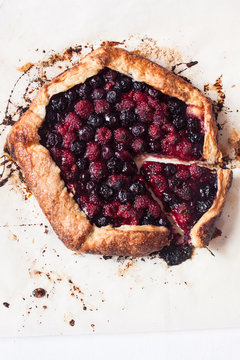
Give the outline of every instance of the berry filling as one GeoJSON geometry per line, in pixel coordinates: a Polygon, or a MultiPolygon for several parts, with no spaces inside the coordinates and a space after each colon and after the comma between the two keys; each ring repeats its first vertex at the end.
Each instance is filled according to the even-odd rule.
{"type": "Polygon", "coordinates": [[[217,177],[216,172],[204,167],[198,166],[195,164],[187,165],[168,163],[162,163],[147,161],[142,165],[141,174],[155,194],[162,202],[166,211],[170,213],[177,224],[184,232],[187,240],[189,240],[189,233],[192,228],[206,211],[208,211],[212,205],[217,193],[217,177]]]}
{"type": "MultiPolygon", "coordinates": [[[[100,227],[110,225],[117,227],[124,225],[151,225],[171,227],[159,204],[152,196],[150,192],[146,187],[145,181],[155,181],[156,185],[153,189],[162,200],[167,210],[170,209],[176,221],[184,230],[189,231],[190,228],[210,205],[211,196],[206,195],[208,190],[204,188],[202,197],[192,199],[192,191],[189,187],[190,180],[181,168],[173,174],[163,174],[160,169],[161,165],[155,165],[160,168],[152,175],[148,165],[143,168],[144,177],[140,176],[134,159],[136,156],[148,153],[185,160],[202,160],[202,156],[204,137],[204,125],[203,114],[195,108],[187,105],[178,99],[168,96],[144,83],[135,81],[131,78],[113,70],[105,68],[96,75],[88,79],[82,84],[76,86],[64,92],[52,96],[46,110],[45,122],[39,130],[40,141],[49,151],[52,157],[61,170],[61,176],[69,190],[73,195],[80,208],[87,216],[91,223],[100,227]],[[166,200],[171,194],[176,200],[175,210],[170,208],[170,201],[166,200]],[[195,210],[187,217],[186,204],[195,210]],[[174,181],[180,185],[175,186],[174,181]]],[[[204,185],[212,184],[210,174],[204,185]]],[[[192,187],[196,183],[194,179],[192,187]]]]}

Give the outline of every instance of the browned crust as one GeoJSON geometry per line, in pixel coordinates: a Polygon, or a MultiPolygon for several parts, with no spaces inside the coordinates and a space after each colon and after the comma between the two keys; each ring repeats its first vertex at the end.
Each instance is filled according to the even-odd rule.
{"type": "Polygon", "coordinates": [[[205,138],[203,156],[210,164],[219,160],[221,156],[217,146],[215,121],[213,116],[211,102],[196,88],[162,67],[140,56],[122,49],[105,46],[100,48],[86,56],[78,65],[63,73],[42,87],[33,101],[29,109],[12,128],[7,139],[7,143],[10,153],[19,163],[24,173],[27,182],[37,199],[42,209],[59,237],[69,249],[85,252],[102,253],[110,255],[144,255],[160,249],[169,243],[168,237],[169,231],[163,227],[148,226],[142,227],[123,226],[124,228],[113,229],[109,227],[100,229],[91,225],[72,197],[67,191],[60,177],[60,170],[50,156],[48,150],[39,144],[38,130],[45,118],[46,108],[51,96],[84,82],[88,78],[98,73],[102,68],[107,67],[121,72],[132,77],[136,80],[145,82],[167,94],[178,98],[204,112],[206,134],[205,138]]]}
{"type": "Polygon", "coordinates": [[[203,247],[209,244],[213,234],[214,230],[214,224],[216,220],[221,214],[223,207],[227,194],[232,182],[232,171],[228,169],[223,170],[219,168],[217,171],[217,178],[218,188],[216,197],[213,203],[211,208],[203,215],[191,230],[190,235],[192,240],[192,244],[196,247],[203,247]]]}

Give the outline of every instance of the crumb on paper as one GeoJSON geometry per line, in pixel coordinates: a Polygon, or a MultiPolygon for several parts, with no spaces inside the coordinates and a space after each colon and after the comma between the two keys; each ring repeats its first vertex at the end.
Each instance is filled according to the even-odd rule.
{"type": "Polygon", "coordinates": [[[123,267],[119,267],[118,271],[118,275],[122,277],[127,273],[130,268],[134,266],[135,262],[136,261],[131,260],[133,261],[130,261],[122,268],[123,267]]]}
{"type": "Polygon", "coordinates": [[[25,64],[21,67],[18,67],[17,70],[21,72],[25,72],[31,68],[34,64],[30,62],[29,62],[25,64]]]}
{"type": "Polygon", "coordinates": [[[39,298],[41,298],[45,296],[46,294],[46,290],[42,288],[36,288],[32,293],[34,297],[39,298]]]}
{"type": "Polygon", "coordinates": [[[3,306],[6,306],[4,307],[9,308],[10,304],[7,302],[3,302],[3,306]]]}
{"type": "Polygon", "coordinates": [[[95,324],[92,323],[91,326],[94,333],[95,331],[95,324]]]}
{"type": "Polygon", "coordinates": [[[72,318],[69,322],[70,326],[72,326],[72,328],[75,324],[75,320],[73,319],[72,318]]]}
{"type": "Polygon", "coordinates": [[[222,235],[222,231],[216,227],[211,238],[212,239],[214,239],[222,235]]]}

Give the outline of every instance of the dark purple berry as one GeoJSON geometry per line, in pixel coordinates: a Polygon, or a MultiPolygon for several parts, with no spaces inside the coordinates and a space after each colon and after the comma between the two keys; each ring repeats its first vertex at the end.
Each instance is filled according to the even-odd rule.
{"type": "Polygon", "coordinates": [[[80,155],[84,153],[86,148],[86,143],[82,141],[76,141],[72,143],[70,147],[71,151],[76,155],[80,155]]]}
{"type": "Polygon", "coordinates": [[[102,115],[99,115],[94,113],[90,115],[87,121],[88,124],[95,128],[100,127],[103,125],[104,121],[102,115]]]}
{"type": "Polygon", "coordinates": [[[174,98],[170,99],[167,103],[169,112],[173,115],[173,114],[177,115],[181,114],[183,109],[182,108],[182,107],[184,103],[177,99],[174,98]]]}
{"type": "Polygon", "coordinates": [[[121,189],[118,194],[118,198],[120,202],[121,203],[126,204],[124,203],[128,203],[133,201],[133,195],[130,191],[123,189],[121,189]]]}
{"type": "Polygon", "coordinates": [[[191,133],[188,135],[188,139],[189,139],[191,143],[196,144],[202,144],[204,139],[204,135],[199,133],[200,134],[195,133],[191,133]]]}
{"type": "Polygon", "coordinates": [[[187,128],[190,133],[198,133],[200,130],[200,123],[198,119],[193,117],[189,117],[191,118],[188,118],[187,123],[187,128]]]}
{"type": "Polygon", "coordinates": [[[79,137],[80,140],[87,141],[92,140],[94,137],[95,132],[93,128],[89,126],[85,126],[81,128],[78,133],[79,137]]]}
{"type": "Polygon", "coordinates": [[[168,164],[164,166],[164,172],[168,178],[169,177],[170,177],[174,175],[177,171],[177,166],[173,164],[168,164]]]}
{"type": "Polygon", "coordinates": [[[182,115],[174,115],[173,117],[173,121],[172,121],[174,126],[175,126],[177,130],[180,130],[186,127],[186,120],[184,116],[182,115]]]}
{"type": "Polygon", "coordinates": [[[116,89],[112,89],[114,90],[109,90],[106,97],[107,101],[111,104],[113,104],[117,102],[120,98],[120,92],[116,89]]]}
{"type": "Polygon", "coordinates": [[[90,176],[88,171],[86,170],[82,171],[79,175],[79,181],[85,183],[89,180],[90,176]]]}
{"type": "Polygon", "coordinates": [[[133,84],[134,89],[138,91],[145,91],[146,87],[146,84],[142,82],[140,82],[134,81],[133,84]]]}
{"type": "Polygon", "coordinates": [[[102,184],[99,190],[99,193],[101,197],[105,200],[109,200],[113,197],[114,193],[113,189],[106,184],[102,184]]]}
{"type": "Polygon", "coordinates": [[[135,162],[131,161],[133,162],[124,162],[123,164],[122,173],[126,175],[133,175],[137,173],[137,167],[135,163],[135,162]]]}
{"type": "Polygon", "coordinates": [[[136,116],[133,111],[129,110],[123,110],[122,112],[121,110],[120,117],[120,121],[121,119],[122,126],[128,126],[135,122],[136,118],[136,116]]]}
{"type": "Polygon", "coordinates": [[[95,89],[101,87],[102,83],[102,80],[100,76],[96,75],[97,76],[93,76],[89,81],[89,84],[95,89]]]}
{"type": "Polygon", "coordinates": [[[76,163],[77,166],[80,171],[87,169],[88,165],[88,160],[85,158],[79,158],[76,163]]]}
{"type": "Polygon", "coordinates": [[[200,201],[197,201],[196,204],[196,209],[199,213],[203,214],[204,213],[212,206],[212,202],[209,200],[204,200],[200,201]]]}
{"type": "Polygon", "coordinates": [[[122,90],[126,92],[131,90],[132,84],[132,80],[128,77],[122,77],[120,80],[120,86],[122,90]]]}
{"type": "Polygon", "coordinates": [[[60,134],[54,133],[48,133],[46,139],[46,147],[49,148],[59,145],[62,143],[62,138],[60,134]]]}
{"type": "Polygon", "coordinates": [[[96,219],[95,220],[96,225],[99,227],[107,226],[110,222],[110,218],[106,216],[103,216],[99,217],[96,219]]]}
{"type": "Polygon", "coordinates": [[[104,98],[106,93],[104,89],[100,88],[97,88],[96,90],[95,88],[92,94],[92,99],[95,100],[99,100],[104,98]]]}
{"type": "Polygon", "coordinates": [[[79,86],[78,92],[79,96],[83,99],[87,99],[91,93],[92,91],[92,90],[91,86],[85,83],[85,84],[80,85],[80,88],[79,86]]]}
{"type": "Polygon", "coordinates": [[[156,99],[157,98],[159,97],[159,91],[155,89],[150,87],[148,90],[148,94],[152,97],[156,99]]]}
{"type": "Polygon", "coordinates": [[[63,94],[58,94],[53,96],[50,101],[50,105],[53,110],[56,111],[60,112],[64,110],[67,104],[67,101],[63,94]]]}
{"type": "Polygon", "coordinates": [[[138,124],[133,125],[132,130],[133,135],[136,137],[140,137],[145,134],[146,134],[147,129],[145,125],[141,123],[136,123],[138,124]]]}
{"type": "Polygon", "coordinates": [[[114,114],[105,114],[105,122],[107,126],[114,127],[120,124],[119,120],[118,115],[114,114]]]}
{"type": "Polygon", "coordinates": [[[135,182],[130,186],[130,190],[135,194],[138,195],[142,195],[146,192],[146,188],[144,183],[141,181],[139,180],[135,182]]]}
{"type": "Polygon", "coordinates": [[[112,157],[111,159],[107,161],[107,166],[109,173],[113,173],[114,175],[114,173],[118,174],[121,173],[123,167],[123,163],[122,162],[119,158],[115,157],[112,157]]]}
{"type": "Polygon", "coordinates": [[[152,140],[151,142],[150,140],[148,147],[149,145],[149,151],[153,153],[156,153],[161,151],[161,142],[157,140],[152,140]]]}
{"type": "Polygon", "coordinates": [[[113,156],[113,152],[111,147],[108,145],[102,145],[102,156],[103,160],[108,160],[113,156]]]}

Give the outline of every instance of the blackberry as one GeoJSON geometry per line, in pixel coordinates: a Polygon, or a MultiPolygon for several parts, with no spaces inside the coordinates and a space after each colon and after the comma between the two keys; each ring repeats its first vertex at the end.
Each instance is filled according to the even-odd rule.
{"type": "Polygon", "coordinates": [[[87,121],[88,124],[95,128],[101,127],[103,125],[104,121],[102,116],[94,113],[90,115],[87,121]]]}

